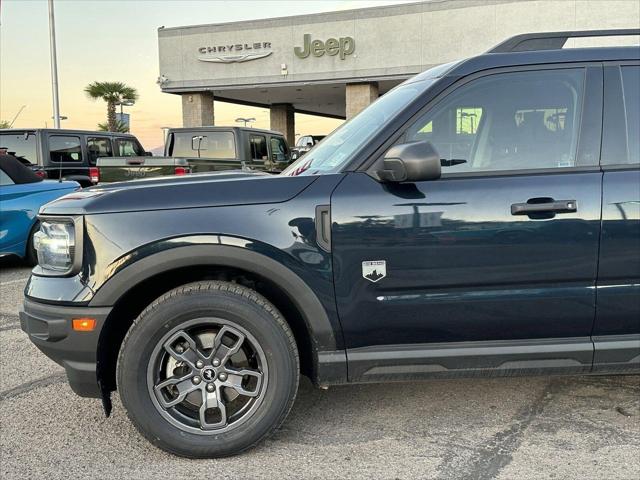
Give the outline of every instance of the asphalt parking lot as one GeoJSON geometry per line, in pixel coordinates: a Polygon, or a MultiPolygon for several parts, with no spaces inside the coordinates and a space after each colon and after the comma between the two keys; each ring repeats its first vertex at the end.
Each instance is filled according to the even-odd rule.
{"type": "Polygon", "coordinates": [[[560,377],[442,380],[416,384],[368,385],[317,390],[304,380],[291,415],[275,436],[242,456],[220,460],[194,461],[174,457],[152,447],[131,426],[116,394],[112,418],[104,418],[99,400],[77,398],[66,384],[63,369],[42,355],[19,328],[18,311],[29,270],[17,263],[0,260],[0,478],[179,478],[439,478],[508,479],[517,478],[598,479],[640,478],[640,376],[560,377]]]}

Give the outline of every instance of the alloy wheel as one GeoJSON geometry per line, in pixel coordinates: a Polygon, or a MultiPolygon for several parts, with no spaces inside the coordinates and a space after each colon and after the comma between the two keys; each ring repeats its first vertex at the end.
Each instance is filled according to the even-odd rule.
{"type": "Polygon", "coordinates": [[[267,385],[268,375],[266,357],[262,348],[256,340],[248,331],[226,320],[215,318],[197,318],[184,323],[169,332],[159,341],[151,355],[147,371],[148,388],[153,404],[162,416],[179,429],[193,433],[208,435],[219,434],[238,427],[253,414],[262,402],[267,385]]]}

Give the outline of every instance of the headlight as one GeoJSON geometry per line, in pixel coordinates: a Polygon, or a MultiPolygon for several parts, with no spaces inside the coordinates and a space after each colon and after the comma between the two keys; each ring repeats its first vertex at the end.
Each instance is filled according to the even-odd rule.
{"type": "Polygon", "coordinates": [[[40,273],[44,275],[67,275],[78,270],[81,263],[82,244],[81,246],[82,230],[81,217],[62,217],[58,218],[50,217],[46,218],[42,217],[39,230],[34,236],[34,247],[37,253],[38,263],[41,269],[40,273]]]}

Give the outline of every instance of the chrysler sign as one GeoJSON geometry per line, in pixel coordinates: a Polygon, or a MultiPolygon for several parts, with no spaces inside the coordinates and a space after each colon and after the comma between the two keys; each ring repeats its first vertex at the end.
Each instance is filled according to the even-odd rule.
{"type": "Polygon", "coordinates": [[[270,42],[255,42],[248,43],[225,45],[201,47],[197,50],[201,55],[197,59],[204,62],[221,63],[235,63],[248,61],[266,57],[273,53],[270,42]]]}

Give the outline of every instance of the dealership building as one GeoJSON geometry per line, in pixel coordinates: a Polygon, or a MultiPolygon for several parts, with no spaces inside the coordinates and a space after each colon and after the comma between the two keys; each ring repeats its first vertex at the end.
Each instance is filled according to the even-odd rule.
{"type": "Polygon", "coordinates": [[[354,115],[380,96],[409,77],[436,65],[479,54],[512,35],[528,32],[622,28],[636,28],[640,23],[640,8],[637,0],[483,0],[432,0],[417,3],[250,21],[158,29],[159,53],[159,85],[163,92],[182,96],[183,126],[215,125],[214,100],[270,108],[271,129],[283,132],[291,144],[295,135],[295,112],[347,119],[354,115]]]}

